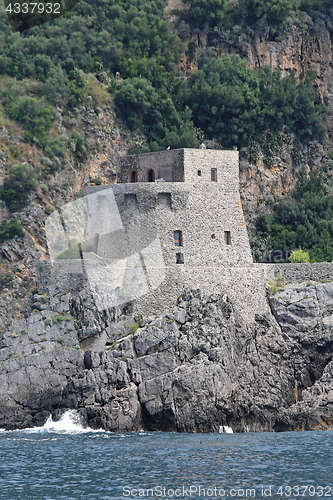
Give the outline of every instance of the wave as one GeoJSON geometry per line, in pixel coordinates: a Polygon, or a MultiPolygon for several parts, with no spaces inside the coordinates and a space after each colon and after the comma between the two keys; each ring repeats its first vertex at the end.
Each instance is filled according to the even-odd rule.
{"type": "Polygon", "coordinates": [[[79,414],[76,410],[67,410],[58,421],[53,421],[51,414],[48,419],[44,425],[40,427],[27,428],[20,430],[20,432],[33,433],[44,433],[75,434],[86,433],[107,432],[102,429],[95,430],[89,427],[85,427],[82,425],[81,418],[79,414]]]}
{"type": "Polygon", "coordinates": [[[225,433],[232,434],[233,432],[232,428],[228,426],[220,426],[219,429],[219,433],[225,433]]]}

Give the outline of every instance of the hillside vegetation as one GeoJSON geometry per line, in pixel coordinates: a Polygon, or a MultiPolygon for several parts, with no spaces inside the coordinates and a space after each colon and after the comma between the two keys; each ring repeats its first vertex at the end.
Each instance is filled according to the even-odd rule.
{"type": "MultiPolygon", "coordinates": [[[[116,111],[119,122],[135,134],[144,134],[145,140],[130,148],[131,153],[181,147],[198,147],[203,140],[209,147],[242,149],[248,151],[253,163],[261,156],[269,167],[274,164],[274,156],[282,145],[291,141],[296,165],[301,165],[302,151],[309,151],[313,142],[324,143],[327,135],[326,119],[329,110],[317,97],[313,85],[314,75],[305,67],[300,79],[294,73],[284,76],[268,67],[249,69],[245,61],[237,55],[216,56],[213,33],[225,33],[226,37],[234,27],[246,36],[247,31],[274,26],[276,40],[280,38],[279,28],[291,14],[301,22],[305,14],[320,22],[329,15],[330,2],[323,0],[297,2],[293,0],[241,0],[237,3],[228,3],[223,0],[189,0],[189,10],[177,15],[173,25],[165,15],[166,2],[162,0],[96,0],[92,3],[81,0],[73,10],[50,23],[18,33],[13,33],[5,16],[4,4],[0,2],[0,124],[10,123],[28,144],[41,151],[45,162],[39,170],[22,166],[25,158],[12,148],[7,159],[7,177],[0,196],[12,213],[22,208],[29,198],[29,192],[49,176],[56,175],[69,159],[78,169],[98,147],[98,143],[88,145],[82,129],[68,127],[69,133],[65,138],[56,123],[56,113],[60,111],[67,122],[91,98],[93,105],[107,104],[116,111]],[[191,37],[184,37],[184,30],[196,34],[203,30],[207,35],[207,46],[198,50],[191,37]],[[195,60],[198,69],[186,74],[180,68],[185,51],[189,60],[195,60]]],[[[261,215],[256,224],[256,233],[252,238],[256,258],[266,260],[276,249],[287,253],[299,247],[309,251],[312,260],[333,260],[333,248],[331,242],[333,237],[331,179],[332,166],[329,162],[323,175],[311,172],[310,179],[303,173],[294,192],[274,206],[274,214],[261,215]]],[[[12,237],[5,225],[3,234],[12,237]]]]}

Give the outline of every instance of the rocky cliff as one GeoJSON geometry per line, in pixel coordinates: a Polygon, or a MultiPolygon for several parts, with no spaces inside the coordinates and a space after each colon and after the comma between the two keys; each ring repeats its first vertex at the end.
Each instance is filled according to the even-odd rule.
{"type": "Polygon", "coordinates": [[[0,411],[0,428],[11,429],[43,424],[51,413],[55,418],[68,409],[77,409],[90,427],[118,431],[128,431],[140,429],[197,432],[218,431],[220,425],[228,425],[238,432],[246,431],[302,429],[324,429],[333,427],[333,383],[332,379],[333,333],[333,283],[304,283],[290,286],[269,297],[271,313],[264,316],[257,315],[253,324],[247,324],[227,295],[203,297],[200,291],[187,291],[179,298],[174,310],[162,317],[131,317],[129,307],[97,313],[91,298],[84,291],[76,296],[54,292],[51,296],[35,296],[29,315],[12,326],[1,340],[0,411]]]}

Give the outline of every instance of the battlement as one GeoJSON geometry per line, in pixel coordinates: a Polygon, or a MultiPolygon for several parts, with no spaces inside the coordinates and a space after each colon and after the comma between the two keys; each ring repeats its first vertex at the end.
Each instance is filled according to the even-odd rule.
{"type": "Polygon", "coordinates": [[[233,181],[238,190],[238,178],[239,174],[238,165],[239,160],[237,151],[223,151],[195,149],[177,149],[122,157],[119,159],[117,167],[117,183],[123,184],[128,183],[180,182],[187,183],[203,184],[214,182],[219,184],[233,181]]]}

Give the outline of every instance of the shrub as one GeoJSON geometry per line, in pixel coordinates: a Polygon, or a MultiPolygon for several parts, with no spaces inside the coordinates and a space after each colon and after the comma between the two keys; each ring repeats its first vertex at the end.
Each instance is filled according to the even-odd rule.
{"type": "Polygon", "coordinates": [[[135,334],[139,327],[139,322],[136,322],[131,326],[130,331],[131,334],[135,334]]]}
{"type": "Polygon", "coordinates": [[[17,238],[23,237],[25,233],[22,226],[18,221],[14,219],[9,222],[6,220],[0,223],[0,243],[1,243],[8,239],[17,238]]]}
{"type": "Polygon", "coordinates": [[[189,0],[190,7],[188,12],[190,17],[192,18],[197,26],[201,28],[206,25],[211,26],[216,24],[222,19],[225,8],[226,0],[189,0]]]}
{"type": "Polygon", "coordinates": [[[21,124],[25,131],[24,138],[27,142],[33,143],[36,139],[41,140],[47,133],[51,127],[54,121],[56,116],[52,107],[46,103],[43,99],[38,99],[34,97],[23,96],[15,100],[10,96],[4,101],[4,108],[9,117],[21,124]]]}
{"type": "Polygon", "coordinates": [[[268,292],[272,294],[275,294],[277,291],[282,290],[285,288],[285,278],[281,275],[280,274],[278,278],[276,281],[270,280],[268,282],[266,286],[268,292]]]}
{"type": "Polygon", "coordinates": [[[0,272],[0,290],[4,288],[8,288],[12,286],[13,284],[14,279],[13,275],[9,272],[0,272]]]}
{"type": "Polygon", "coordinates": [[[28,200],[31,189],[37,187],[36,175],[34,171],[28,170],[28,166],[22,165],[14,167],[10,170],[9,177],[4,183],[3,188],[0,194],[0,198],[5,201],[9,209],[13,212],[21,208],[26,202],[28,200]]]}
{"type": "Polygon", "coordinates": [[[290,11],[296,7],[295,0],[241,0],[240,3],[241,7],[245,10],[245,15],[248,22],[251,23],[255,22],[264,17],[271,23],[280,23],[289,15],[290,11]]]}
{"type": "Polygon", "coordinates": [[[269,251],[266,257],[270,261],[275,252],[285,256],[289,255],[291,249],[306,248],[311,262],[328,261],[333,261],[333,195],[328,194],[324,183],[323,176],[315,170],[311,171],[308,177],[304,169],[300,174],[294,191],[287,197],[280,200],[275,208],[275,212],[272,216],[264,215],[259,216],[256,222],[257,236],[269,243],[269,251]]]}
{"type": "Polygon", "coordinates": [[[289,262],[294,263],[309,263],[310,261],[309,253],[300,249],[296,250],[294,250],[288,258],[289,262]]]}
{"type": "Polygon", "coordinates": [[[180,90],[179,97],[184,106],[187,105],[192,111],[194,124],[204,132],[208,139],[216,138],[226,148],[249,146],[252,141],[259,141],[266,159],[274,157],[284,139],[280,132],[293,132],[301,142],[315,139],[322,141],[327,133],[321,117],[326,107],[316,104],[316,98],[312,83],[315,74],[310,72],[303,81],[298,82],[294,73],[282,78],[280,70],[273,71],[268,67],[252,69],[246,67],[246,61],[235,55],[224,55],[219,59],[211,58],[207,54],[199,57],[199,71],[194,71],[180,90]]]}

